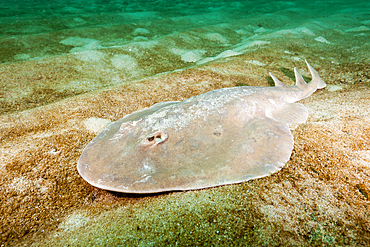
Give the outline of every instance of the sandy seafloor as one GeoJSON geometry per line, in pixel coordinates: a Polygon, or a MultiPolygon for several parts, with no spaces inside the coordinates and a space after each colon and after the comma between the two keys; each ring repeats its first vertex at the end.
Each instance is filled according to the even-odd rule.
{"type": "Polygon", "coordinates": [[[0,8],[0,197],[0,246],[289,246],[370,246],[370,1],[308,1],[162,1],[131,1],[49,1],[1,3],[0,8]],[[306,123],[291,127],[295,142],[291,158],[282,170],[270,176],[238,184],[200,190],[139,196],[108,192],[91,186],[78,175],[76,164],[83,149],[107,124],[127,114],[162,101],[181,100],[218,88],[244,85],[267,86],[272,83],[267,72],[272,72],[285,83],[292,84],[292,67],[298,67],[304,75],[310,76],[303,59],[308,60],[328,85],[300,103],[308,107],[310,117],[306,123]]]}

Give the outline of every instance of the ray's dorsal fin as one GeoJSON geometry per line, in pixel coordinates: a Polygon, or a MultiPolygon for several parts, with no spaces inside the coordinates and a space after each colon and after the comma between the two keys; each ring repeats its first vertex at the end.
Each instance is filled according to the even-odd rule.
{"type": "Polygon", "coordinates": [[[296,82],[296,86],[301,89],[305,89],[307,84],[299,71],[295,66],[294,71],[296,82]]]}
{"type": "Polygon", "coordinates": [[[305,82],[301,74],[296,67],[294,70],[296,80],[296,84],[294,87],[298,88],[301,92],[300,97],[297,99],[299,100],[303,99],[309,96],[313,93],[318,89],[320,89],[326,87],[326,86],[325,82],[321,79],[316,70],[313,69],[305,59],[306,63],[312,76],[312,80],[308,83],[305,82]]]}
{"type": "Polygon", "coordinates": [[[290,87],[288,86],[275,77],[272,73],[269,73],[269,74],[273,80],[275,84],[276,87],[280,87],[286,88],[290,87]]]}
{"type": "Polygon", "coordinates": [[[322,80],[318,74],[318,73],[307,61],[306,59],[305,61],[306,63],[312,76],[312,81],[317,81],[317,88],[320,89],[324,88],[326,87],[326,83],[322,80]]]}

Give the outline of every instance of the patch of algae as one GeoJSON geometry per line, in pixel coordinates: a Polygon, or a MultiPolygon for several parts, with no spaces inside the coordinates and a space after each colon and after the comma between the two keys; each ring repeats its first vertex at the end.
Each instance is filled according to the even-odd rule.
{"type": "MultiPolygon", "coordinates": [[[[111,120],[120,118],[126,114],[162,101],[181,100],[218,88],[235,85],[236,81],[229,80],[223,76],[203,71],[183,71],[170,78],[163,76],[159,78],[153,78],[137,84],[123,86],[113,89],[98,92],[95,96],[87,95],[62,101],[45,107],[38,108],[15,115],[3,115],[0,119],[1,144],[0,149],[0,181],[2,185],[0,189],[1,210],[1,234],[2,244],[14,244],[25,241],[30,237],[42,235],[54,228],[68,215],[79,208],[89,207],[98,201],[96,194],[101,193],[85,182],[77,173],[76,164],[82,150],[94,136],[89,131],[83,121],[92,117],[111,120]],[[199,80],[194,80],[195,75],[199,80]]],[[[96,204],[95,211],[101,212],[106,207],[111,207],[126,201],[135,202],[135,199],[125,198],[112,202],[103,201],[96,204]]]]}

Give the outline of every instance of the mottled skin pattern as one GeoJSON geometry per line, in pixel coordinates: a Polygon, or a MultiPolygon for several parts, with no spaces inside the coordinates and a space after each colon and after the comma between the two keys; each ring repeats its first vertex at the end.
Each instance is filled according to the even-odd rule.
{"type": "Polygon", "coordinates": [[[82,177],[91,184],[100,188],[114,191],[132,193],[152,193],[165,191],[197,189],[241,182],[268,175],[281,169],[289,159],[293,148],[293,138],[287,125],[289,123],[304,123],[309,115],[306,107],[295,102],[309,96],[318,89],[326,86],[312,67],[307,63],[313,78],[310,83],[306,84],[296,68],[296,86],[288,87],[271,75],[275,82],[275,87],[245,87],[227,88],[211,91],[180,102],[164,102],[126,116],[118,121],[112,123],[92,141],[88,145],[83,152],[78,163],[78,170],[82,177]]]}

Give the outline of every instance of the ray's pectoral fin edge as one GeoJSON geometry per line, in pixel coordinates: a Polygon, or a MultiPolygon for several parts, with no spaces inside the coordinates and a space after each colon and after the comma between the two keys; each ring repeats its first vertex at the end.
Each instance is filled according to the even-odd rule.
{"type": "Polygon", "coordinates": [[[266,116],[271,118],[279,122],[286,123],[286,124],[301,123],[305,123],[308,117],[308,111],[306,107],[302,104],[298,103],[288,103],[281,108],[277,110],[271,111],[266,113],[266,116]]]}

